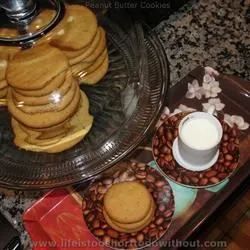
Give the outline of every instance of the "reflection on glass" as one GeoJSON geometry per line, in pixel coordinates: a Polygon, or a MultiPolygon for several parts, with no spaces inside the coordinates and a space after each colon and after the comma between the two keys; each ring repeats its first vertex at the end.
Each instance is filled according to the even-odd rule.
{"type": "Polygon", "coordinates": [[[50,97],[50,99],[52,102],[52,103],[56,104],[60,102],[62,98],[61,94],[59,94],[61,93],[56,91],[52,93],[50,97]]]}

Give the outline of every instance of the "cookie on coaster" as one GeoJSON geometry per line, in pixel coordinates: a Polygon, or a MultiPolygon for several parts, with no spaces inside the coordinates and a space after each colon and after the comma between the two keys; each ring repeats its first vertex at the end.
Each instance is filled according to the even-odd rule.
{"type": "Polygon", "coordinates": [[[90,44],[82,49],[78,50],[70,51],[72,50],[63,50],[63,51],[67,57],[68,57],[70,61],[74,62],[73,59],[78,57],[81,56],[82,60],[83,60],[92,54],[95,50],[100,42],[102,37],[101,34],[102,33],[100,27],[99,29],[98,27],[97,32],[93,40],[93,41],[90,42],[90,44]]]}
{"type": "Polygon", "coordinates": [[[84,84],[93,85],[97,83],[104,77],[108,70],[109,62],[108,56],[107,58],[106,56],[103,62],[94,72],[88,74],[87,75],[85,71],[84,74],[78,74],[79,80],[80,80],[80,84],[84,84]]]}
{"type": "Polygon", "coordinates": [[[74,114],[77,109],[79,105],[80,97],[80,90],[78,90],[75,94],[71,103],[64,109],[59,112],[48,112],[29,114],[24,112],[19,108],[23,106],[22,102],[21,104],[16,105],[11,91],[8,91],[8,109],[9,111],[15,119],[29,127],[34,128],[44,128],[53,126],[63,122],[64,121],[74,114]]]}
{"type": "Polygon", "coordinates": [[[72,72],[74,76],[85,75],[89,74],[93,72],[99,68],[102,64],[104,61],[108,56],[107,50],[105,49],[99,57],[92,63],[91,64],[89,63],[84,62],[76,64],[76,65],[71,66],[72,72]]]}
{"type": "Polygon", "coordinates": [[[147,189],[143,184],[136,182],[122,182],[113,185],[110,187],[104,197],[104,208],[109,217],[115,222],[127,224],[128,223],[136,223],[142,221],[148,214],[151,208],[152,199],[151,195],[147,189]]]}
{"type": "MultiPolygon", "coordinates": [[[[72,73],[69,69],[67,72],[63,72],[58,75],[58,79],[56,79],[57,77],[56,78],[52,80],[54,84],[59,85],[59,82],[61,86],[56,87],[52,88],[51,86],[51,90],[48,94],[36,96],[29,96],[25,95],[26,93],[30,94],[29,91],[19,91],[15,89],[12,89],[12,94],[16,102],[23,102],[24,106],[27,105],[35,105],[33,106],[50,104],[61,101],[62,98],[69,92],[72,87],[72,82],[73,84],[74,80],[72,76],[72,73]]],[[[48,82],[48,84],[45,88],[49,85],[52,84],[51,82],[48,82]]],[[[43,89],[40,90],[43,92],[43,89]]],[[[38,94],[39,90],[37,90],[38,94]]],[[[48,91],[47,89],[46,92],[48,91]]]]}
{"type": "Polygon", "coordinates": [[[100,40],[95,49],[93,49],[92,53],[90,53],[87,57],[85,52],[83,54],[69,60],[70,65],[74,65],[78,63],[85,63],[87,67],[95,61],[103,52],[106,48],[106,38],[105,31],[101,27],[99,28],[101,36],[100,40]]]}
{"type": "Polygon", "coordinates": [[[66,56],[58,49],[48,45],[42,45],[30,49],[21,51],[16,54],[13,60],[10,61],[7,70],[7,80],[9,84],[14,88],[25,90],[35,90],[40,89],[46,86],[49,81],[68,68],[68,60],[66,56]]]}
{"type": "Polygon", "coordinates": [[[84,92],[81,92],[81,99],[79,107],[77,111],[71,118],[69,121],[69,129],[65,136],[57,141],[58,138],[52,138],[49,140],[45,140],[39,139],[35,142],[40,145],[31,144],[27,142],[28,135],[21,128],[20,124],[16,120],[12,119],[12,126],[15,133],[15,139],[14,141],[17,146],[26,150],[34,151],[39,152],[56,153],[61,152],[70,148],[79,142],[84,138],[91,128],[93,121],[93,117],[89,113],[88,109],[89,105],[88,99],[84,92]],[[48,143],[50,144],[41,146],[41,142],[42,143],[48,143]],[[49,142],[53,141],[53,143],[49,142]]]}
{"type": "Polygon", "coordinates": [[[79,50],[89,45],[92,40],[93,40],[95,35],[97,31],[97,20],[95,14],[88,8],[81,5],[67,5],[66,8],[66,12],[64,17],[61,23],[58,27],[56,32],[51,41],[51,44],[61,49],[66,50],[79,50]]]}
{"type": "Polygon", "coordinates": [[[140,221],[135,223],[129,223],[125,224],[123,223],[119,223],[111,219],[105,210],[105,209],[103,210],[103,214],[106,221],[112,228],[120,232],[128,233],[132,233],[137,232],[141,230],[150,224],[154,216],[155,210],[155,205],[153,201],[152,202],[151,207],[149,212],[147,216],[146,214],[146,217],[140,221]]]}

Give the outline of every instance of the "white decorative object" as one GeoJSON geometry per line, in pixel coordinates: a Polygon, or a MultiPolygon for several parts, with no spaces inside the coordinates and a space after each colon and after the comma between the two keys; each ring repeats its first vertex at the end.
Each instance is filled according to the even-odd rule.
{"type": "Polygon", "coordinates": [[[207,66],[203,69],[205,69],[205,74],[208,74],[212,76],[219,76],[219,72],[211,67],[207,66]]]}
{"type": "Polygon", "coordinates": [[[234,115],[224,114],[224,121],[226,121],[232,128],[234,125],[234,124],[239,128],[237,129],[243,130],[247,130],[249,127],[249,123],[245,122],[243,117],[236,115],[234,115]]]}
{"type": "Polygon", "coordinates": [[[196,98],[200,100],[202,97],[201,87],[200,87],[198,82],[195,78],[192,82],[193,83],[188,83],[188,90],[186,94],[186,98],[191,99],[196,98]]]}
{"type": "Polygon", "coordinates": [[[204,113],[205,112],[207,112],[211,106],[215,106],[214,107],[216,111],[220,111],[224,109],[225,105],[223,102],[222,104],[220,98],[212,98],[208,100],[208,103],[202,103],[204,113]]]}
{"type": "Polygon", "coordinates": [[[218,96],[218,92],[219,93],[222,91],[220,87],[219,86],[219,82],[215,80],[215,78],[214,77],[207,74],[205,74],[203,78],[202,89],[203,89],[203,93],[205,96],[205,98],[208,98],[213,97],[213,98],[218,96]]]}
{"type": "Polygon", "coordinates": [[[219,76],[219,72],[210,67],[205,67],[205,74],[203,77],[203,81],[201,86],[200,86],[198,81],[195,79],[191,82],[193,83],[188,83],[188,88],[187,92],[185,96],[189,99],[198,98],[196,99],[201,100],[203,96],[206,98],[211,98],[217,97],[220,92],[222,91],[219,85],[219,83],[220,82],[216,81],[215,76],[219,76]]]}
{"type": "Polygon", "coordinates": [[[183,104],[181,104],[177,107],[179,108],[177,108],[170,114],[173,115],[183,112],[191,112],[196,111],[196,109],[189,107],[183,104]]]}

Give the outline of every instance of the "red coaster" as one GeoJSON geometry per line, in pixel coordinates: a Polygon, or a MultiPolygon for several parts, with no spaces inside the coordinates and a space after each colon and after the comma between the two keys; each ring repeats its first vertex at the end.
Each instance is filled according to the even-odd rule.
{"type": "Polygon", "coordinates": [[[28,209],[23,215],[23,219],[25,227],[30,236],[33,250],[77,250],[75,249],[87,250],[91,249],[96,250],[100,250],[104,249],[89,231],[82,216],[82,198],[77,196],[65,189],[56,189],[48,193],[28,209]]]}

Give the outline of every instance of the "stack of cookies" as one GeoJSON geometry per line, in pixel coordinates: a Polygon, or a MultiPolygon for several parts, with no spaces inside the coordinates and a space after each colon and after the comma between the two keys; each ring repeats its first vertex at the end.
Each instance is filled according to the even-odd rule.
{"type": "MultiPolygon", "coordinates": [[[[6,100],[8,89],[8,85],[6,79],[6,72],[9,60],[11,60],[15,54],[19,51],[19,48],[17,47],[0,46],[0,105],[6,104],[6,100]]],[[[16,31],[12,29],[5,28],[1,28],[0,31],[0,37],[12,37],[16,35],[16,31]]]]}
{"type": "MultiPolygon", "coordinates": [[[[93,118],[89,113],[89,104],[88,99],[84,92],[80,91],[78,82],[86,84],[95,84],[103,78],[108,69],[108,52],[107,52],[105,31],[98,25],[96,17],[94,13],[86,7],[79,5],[68,5],[63,19],[56,28],[41,39],[37,41],[35,47],[25,50],[21,50],[17,47],[10,47],[0,46],[0,105],[7,103],[8,109],[12,116],[12,125],[15,135],[15,144],[21,148],[32,151],[54,153],[63,151],[73,146],[84,138],[89,131],[93,122],[93,118]]],[[[29,26],[28,30],[31,32],[37,32],[51,21],[55,15],[55,10],[42,10],[29,26]]],[[[3,28],[5,29],[0,29],[0,37],[14,37],[18,36],[17,31],[3,28]]]]}
{"type": "MultiPolygon", "coordinates": [[[[84,84],[95,84],[101,80],[107,72],[109,63],[106,41],[106,37],[104,29],[98,25],[95,14],[89,9],[80,5],[68,5],[66,8],[66,12],[63,19],[56,29],[41,39],[38,43],[49,43],[53,46],[59,48],[67,57],[74,76],[81,80],[79,81],[84,84]]],[[[44,10],[34,19],[29,28],[31,32],[37,31],[42,27],[46,25],[51,21],[55,14],[54,10],[44,10]]]]}
{"type": "Polygon", "coordinates": [[[8,86],[5,75],[6,75],[7,64],[7,60],[3,59],[1,59],[0,62],[0,105],[1,103],[4,104],[5,102],[8,90],[8,86]]]}
{"type": "Polygon", "coordinates": [[[73,76],[69,66],[67,57],[58,49],[46,44],[27,50],[20,51],[9,63],[7,70],[7,80],[10,87],[8,93],[8,109],[12,116],[12,125],[15,135],[15,144],[23,149],[40,152],[54,153],[63,151],[71,147],[83,139],[90,129],[93,122],[93,117],[88,114],[89,105],[88,100],[85,94],[81,92],[79,86],[73,76]]]}
{"type": "Polygon", "coordinates": [[[150,193],[144,185],[140,183],[132,181],[133,182],[123,182],[115,184],[109,188],[107,192],[104,197],[104,203],[103,214],[106,221],[114,230],[125,233],[134,233],[139,231],[148,226],[153,219],[155,212],[155,206],[154,201],[150,193]]]}
{"type": "Polygon", "coordinates": [[[62,50],[69,60],[70,65],[74,76],[81,79],[81,83],[88,84],[95,84],[103,78],[108,69],[108,56],[105,32],[102,28],[98,26],[96,17],[93,12],[84,6],[76,5],[71,5],[66,7],[66,13],[61,23],[54,33],[51,40],[52,45],[62,50]]]}

